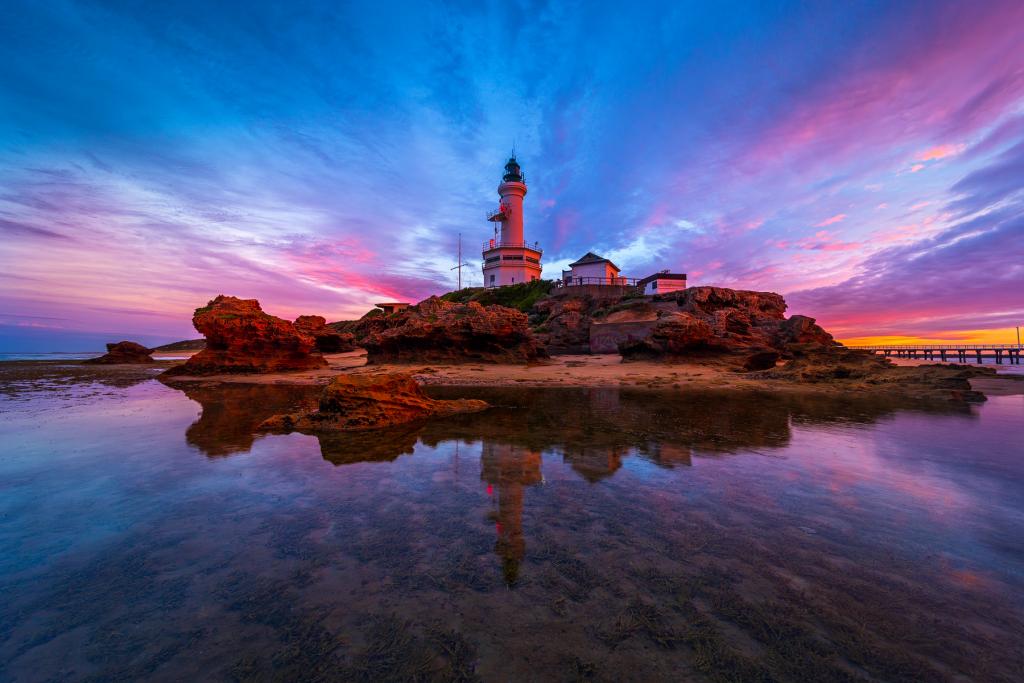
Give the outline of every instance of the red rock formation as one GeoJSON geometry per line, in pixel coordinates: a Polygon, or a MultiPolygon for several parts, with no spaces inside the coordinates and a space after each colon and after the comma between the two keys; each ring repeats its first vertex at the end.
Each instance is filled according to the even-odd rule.
{"type": "Polygon", "coordinates": [[[106,343],[107,351],[106,355],[82,361],[87,364],[146,364],[155,362],[151,356],[152,350],[132,341],[123,341],[116,343],[106,343]]]}
{"type": "Polygon", "coordinates": [[[432,417],[479,411],[489,407],[485,401],[471,399],[453,400],[437,400],[429,398],[411,376],[405,372],[373,375],[342,375],[334,378],[321,394],[318,410],[287,415],[278,415],[267,420],[260,426],[260,430],[317,432],[330,431],[357,431],[383,428],[432,417]]]}
{"type": "Polygon", "coordinates": [[[332,327],[327,326],[325,317],[312,315],[306,315],[297,317],[294,323],[297,330],[314,338],[317,350],[324,353],[337,353],[351,351],[356,348],[354,335],[348,332],[342,332],[332,327]]]}
{"type": "Polygon", "coordinates": [[[622,342],[618,347],[624,358],[699,356],[741,357],[739,364],[750,370],[770,368],[779,358],[788,354],[788,347],[793,344],[811,344],[823,347],[835,346],[834,339],[811,318],[804,316],[785,317],[786,303],[779,294],[736,290],[713,287],[695,287],[667,295],[653,297],[650,304],[654,311],[654,322],[645,335],[622,342]]]}
{"type": "MultiPolygon", "coordinates": [[[[577,291],[577,288],[565,288],[550,296],[537,300],[530,312],[530,319],[535,321],[535,332],[539,342],[551,354],[575,354],[591,352],[591,326],[594,321],[594,316],[607,307],[617,304],[622,298],[619,293],[610,293],[606,296],[597,296],[591,292],[577,291]]],[[[612,348],[594,352],[614,352],[614,343],[612,348]]]]}
{"type": "Polygon", "coordinates": [[[432,297],[416,305],[392,314],[373,317],[361,322],[365,332],[360,344],[368,351],[367,363],[402,362],[485,362],[518,363],[529,361],[543,355],[529,328],[526,315],[514,309],[496,305],[483,306],[475,302],[453,303],[432,297]]]}
{"type": "Polygon", "coordinates": [[[299,330],[291,322],[264,313],[257,300],[246,300],[220,295],[204,307],[196,310],[193,319],[194,327],[206,337],[206,347],[183,364],[167,371],[164,375],[202,375],[228,373],[260,373],[305,370],[326,366],[326,361],[315,350],[314,337],[299,330]]]}
{"type": "Polygon", "coordinates": [[[834,338],[816,323],[815,319],[801,315],[794,315],[780,325],[779,332],[776,342],[780,344],[787,344],[794,343],[801,344],[808,343],[829,346],[834,346],[834,338]]]}

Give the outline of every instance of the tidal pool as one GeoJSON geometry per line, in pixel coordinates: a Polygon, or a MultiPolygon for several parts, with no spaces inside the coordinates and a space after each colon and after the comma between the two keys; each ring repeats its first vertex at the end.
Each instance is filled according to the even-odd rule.
{"type": "Polygon", "coordinates": [[[249,385],[166,388],[147,371],[63,381],[56,370],[0,390],[0,679],[7,680],[887,680],[1021,680],[1024,666],[1024,395],[999,396],[978,407],[910,406],[887,400],[812,396],[617,390],[432,389],[437,397],[480,397],[499,406],[489,411],[384,432],[325,438],[252,434],[261,419],[311,400],[318,389],[249,385]]]}

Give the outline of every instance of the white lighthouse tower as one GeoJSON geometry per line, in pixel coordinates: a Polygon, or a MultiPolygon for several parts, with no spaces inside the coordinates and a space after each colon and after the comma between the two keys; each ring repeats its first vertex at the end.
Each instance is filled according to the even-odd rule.
{"type": "Polygon", "coordinates": [[[523,216],[523,201],[527,191],[524,176],[514,154],[506,164],[502,182],[498,187],[500,202],[498,209],[488,213],[488,220],[500,225],[500,232],[495,225],[495,236],[482,246],[484,287],[496,287],[528,282],[539,279],[542,271],[542,251],[537,243],[527,244],[524,237],[523,216]]]}

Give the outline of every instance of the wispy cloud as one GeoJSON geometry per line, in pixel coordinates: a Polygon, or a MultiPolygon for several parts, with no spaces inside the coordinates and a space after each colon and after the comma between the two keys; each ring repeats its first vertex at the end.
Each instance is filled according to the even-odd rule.
{"type": "Polygon", "coordinates": [[[815,225],[815,227],[821,228],[836,224],[841,222],[846,219],[847,215],[845,214],[838,214],[826,219],[815,225]]]}
{"type": "Polygon", "coordinates": [[[0,307],[14,315],[63,318],[71,328],[188,336],[191,309],[220,292],[256,297],[277,314],[319,313],[335,318],[358,316],[381,298],[415,300],[453,287],[458,233],[472,260],[491,229],[481,216],[495,201],[500,168],[514,141],[528,176],[527,237],[544,245],[548,276],[589,249],[602,250],[635,276],[666,267],[690,273],[693,282],[796,292],[801,308],[851,332],[903,326],[902,334],[952,316],[968,330],[1002,321],[1008,304],[1003,289],[966,307],[966,292],[1001,286],[1022,260],[1011,235],[1024,169],[1024,53],[1018,49],[1024,4],[998,1],[983,4],[709,7],[643,4],[624,12],[611,2],[583,14],[569,2],[544,3],[510,21],[507,8],[406,6],[400,11],[366,4],[313,3],[303,14],[260,1],[247,6],[158,4],[137,11],[93,4],[23,3],[0,27],[4,115],[0,121],[0,307]],[[923,277],[938,295],[875,299],[876,283],[915,290],[923,277]]]}

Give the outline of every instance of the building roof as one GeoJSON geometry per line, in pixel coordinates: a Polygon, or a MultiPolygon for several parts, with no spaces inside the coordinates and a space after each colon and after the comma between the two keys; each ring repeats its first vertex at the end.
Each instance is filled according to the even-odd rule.
{"type": "Polygon", "coordinates": [[[643,278],[638,281],[637,286],[641,288],[645,287],[647,284],[656,280],[679,280],[683,281],[687,280],[687,275],[683,273],[671,273],[664,271],[643,278]]]}
{"type": "Polygon", "coordinates": [[[621,270],[613,262],[608,259],[602,257],[591,252],[588,252],[574,263],[569,264],[570,268],[577,266],[596,263],[608,263],[617,271],[621,270]]]}

